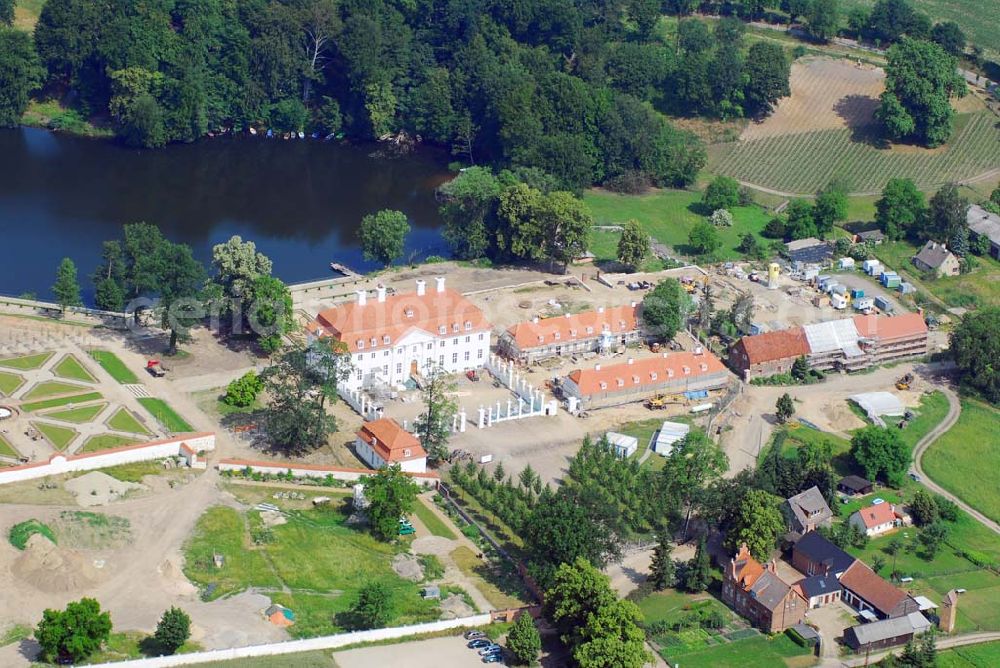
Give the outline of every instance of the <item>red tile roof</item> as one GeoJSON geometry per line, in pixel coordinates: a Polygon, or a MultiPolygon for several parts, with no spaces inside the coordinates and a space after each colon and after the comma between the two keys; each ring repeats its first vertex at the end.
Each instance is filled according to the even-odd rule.
{"type": "Polygon", "coordinates": [[[357,435],[372,447],[384,461],[391,463],[416,459],[426,457],[426,453],[417,438],[391,418],[381,418],[381,419],[365,423],[357,435]]]}
{"type": "Polygon", "coordinates": [[[896,516],[893,505],[888,503],[882,503],[862,508],[857,511],[866,527],[870,529],[885,524],[895,522],[896,516]]]}
{"type": "Polygon", "coordinates": [[[801,356],[808,355],[810,351],[807,338],[803,329],[798,327],[783,330],[770,332],[752,336],[744,336],[739,340],[745,351],[750,364],[755,364],[801,356]]]}
{"type": "Polygon", "coordinates": [[[854,316],[854,323],[861,337],[878,339],[882,341],[904,338],[926,334],[928,330],[922,314],[917,313],[908,313],[894,316],[858,315],[854,316]]]}
{"type": "Polygon", "coordinates": [[[863,598],[883,614],[889,615],[897,605],[906,598],[907,593],[891,584],[878,575],[858,559],[841,575],[840,584],[863,598]]]}
{"type": "Polygon", "coordinates": [[[577,385],[584,396],[607,391],[614,391],[628,387],[639,387],[656,386],[671,380],[680,380],[686,378],[696,378],[706,375],[725,371],[725,367],[715,355],[708,351],[697,354],[689,352],[666,353],[661,356],[646,358],[624,363],[606,366],[598,365],[590,369],[578,369],[571,372],[568,377],[577,385]]]}
{"type": "Polygon", "coordinates": [[[424,295],[411,292],[386,297],[382,302],[369,296],[363,306],[356,301],[335,306],[320,312],[314,321],[307,325],[307,331],[318,336],[329,336],[346,344],[351,352],[393,346],[411,330],[423,330],[435,336],[456,336],[490,329],[490,325],[481,310],[455,290],[447,289],[440,292],[429,288],[424,295]],[[390,337],[387,344],[385,336],[390,337]]]}
{"type": "Polygon", "coordinates": [[[605,330],[615,333],[625,333],[638,329],[637,306],[621,306],[544,319],[537,322],[532,321],[515,324],[507,330],[519,349],[523,350],[553,343],[571,341],[595,337],[605,330]]]}

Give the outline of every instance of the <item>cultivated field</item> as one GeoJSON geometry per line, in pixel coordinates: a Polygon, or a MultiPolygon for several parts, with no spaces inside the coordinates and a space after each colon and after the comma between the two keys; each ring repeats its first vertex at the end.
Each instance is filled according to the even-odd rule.
{"type": "Polygon", "coordinates": [[[842,179],[855,194],[877,193],[891,177],[913,178],[922,189],[931,189],[950,181],[969,180],[1000,167],[1000,129],[997,118],[972,97],[964,100],[956,117],[953,138],[946,146],[934,149],[889,144],[880,134],[880,129],[873,116],[881,86],[882,73],[878,70],[825,59],[811,59],[793,66],[791,83],[793,95],[782,101],[773,115],[761,123],[749,125],[738,142],[716,145],[710,152],[709,170],[736,178],[743,182],[782,193],[810,195],[834,179],[842,179]]]}

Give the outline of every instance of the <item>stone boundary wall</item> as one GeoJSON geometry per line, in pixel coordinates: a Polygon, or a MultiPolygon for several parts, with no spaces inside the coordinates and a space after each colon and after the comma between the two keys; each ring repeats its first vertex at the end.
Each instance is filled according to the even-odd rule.
{"type": "Polygon", "coordinates": [[[487,625],[491,623],[491,614],[487,613],[474,616],[406,626],[352,632],[342,634],[268,644],[215,650],[193,653],[100,664],[96,664],[91,668],[111,668],[126,667],[159,668],[267,656],[276,656],[309,651],[335,649],[357,644],[388,640],[461,628],[487,625]]]}
{"type": "Polygon", "coordinates": [[[191,453],[215,450],[215,433],[209,432],[184,434],[163,440],[124,446],[82,454],[68,455],[58,453],[49,458],[47,462],[0,468],[0,484],[5,484],[73,472],[94,470],[129,463],[182,456],[193,465],[197,459],[191,453]]]}
{"type": "MultiPolygon", "coordinates": [[[[338,480],[354,482],[372,475],[376,472],[371,469],[338,467],[287,462],[260,461],[237,459],[222,459],[216,464],[219,471],[242,471],[249,467],[255,472],[273,474],[285,474],[291,471],[292,476],[298,478],[311,478],[319,480],[329,475],[338,480]]],[[[418,473],[403,471],[404,474],[412,478],[417,483],[425,487],[436,488],[440,481],[440,476],[436,473],[418,473]]]]}

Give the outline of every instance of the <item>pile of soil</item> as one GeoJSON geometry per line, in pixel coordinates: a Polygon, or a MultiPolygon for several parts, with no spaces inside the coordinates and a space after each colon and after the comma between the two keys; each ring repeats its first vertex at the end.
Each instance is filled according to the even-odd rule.
{"type": "Polygon", "coordinates": [[[78,505],[85,507],[104,505],[124,497],[129,491],[147,489],[144,485],[118,480],[102,472],[94,471],[68,481],[63,486],[76,496],[78,505]]]}
{"type": "Polygon", "coordinates": [[[441,619],[453,619],[466,617],[474,615],[476,612],[472,607],[467,604],[461,595],[453,593],[440,601],[441,619]]]}
{"type": "Polygon", "coordinates": [[[416,556],[406,553],[396,554],[392,561],[392,569],[402,578],[415,582],[421,582],[424,578],[424,574],[422,566],[416,556]]]}
{"type": "Polygon", "coordinates": [[[41,591],[49,593],[66,593],[89,589],[99,583],[105,576],[103,572],[95,567],[92,560],[75,551],[61,548],[40,534],[34,534],[29,539],[25,549],[15,561],[12,567],[13,574],[26,583],[41,591]]]}

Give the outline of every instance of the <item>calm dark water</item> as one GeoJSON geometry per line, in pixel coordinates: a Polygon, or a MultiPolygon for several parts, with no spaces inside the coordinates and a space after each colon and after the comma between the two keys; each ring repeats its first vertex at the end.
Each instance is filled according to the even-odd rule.
{"type": "Polygon", "coordinates": [[[287,283],[330,276],[329,263],[336,260],[361,271],[375,266],[362,260],[356,232],[363,215],[385,208],[399,209],[409,216],[413,229],[408,240],[408,251],[420,257],[443,252],[434,188],[448,177],[443,156],[426,150],[401,158],[373,158],[374,145],[353,146],[319,141],[252,138],[217,138],[150,151],[137,151],[108,142],[64,136],[37,129],[0,130],[0,293],[15,295],[29,291],[48,298],[60,258],[71,257],[77,264],[82,285],[88,297],[92,289],[88,277],[99,261],[101,241],[119,237],[122,224],[141,220],[158,225],[169,239],[191,245],[199,258],[208,262],[212,246],[236,234],[251,240],[274,261],[274,272],[287,283]]]}

